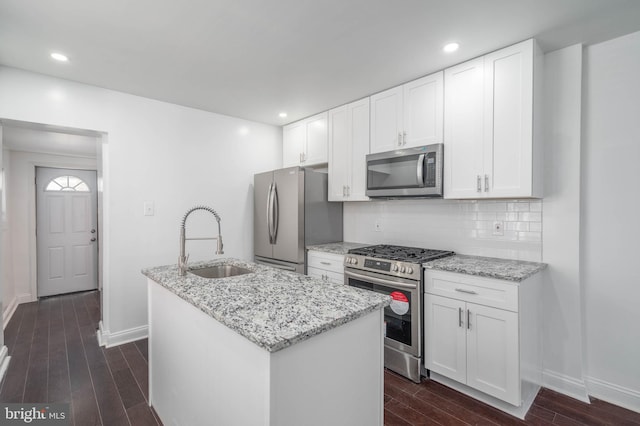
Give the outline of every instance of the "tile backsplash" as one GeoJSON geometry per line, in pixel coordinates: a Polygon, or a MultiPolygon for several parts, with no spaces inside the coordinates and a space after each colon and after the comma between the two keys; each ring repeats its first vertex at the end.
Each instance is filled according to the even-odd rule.
{"type": "Polygon", "coordinates": [[[344,240],[353,242],[397,244],[401,245],[452,250],[458,253],[485,256],[534,261],[542,261],[542,200],[423,200],[397,200],[344,203],[344,240]],[[497,232],[496,226],[502,229],[497,232]]]}

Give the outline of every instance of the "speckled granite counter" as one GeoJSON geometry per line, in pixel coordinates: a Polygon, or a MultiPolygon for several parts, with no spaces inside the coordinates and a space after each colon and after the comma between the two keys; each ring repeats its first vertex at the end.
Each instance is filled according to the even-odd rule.
{"type": "Polygon", "coordinates": [[[316,245],[310,245],[306,247],[308,251],[309,250],[324,252],[329,253],[342,255],[346,255],[350,249],[368,246],[373,244],[358,243],[348,242],[335,242],[331,243],[316,245]]]}
{"type": "Polygon", "coordinates": [[[194,263],[189,268],[194,269],[221,264],[230,264],[249,269],[254,273],[219,279],[206,279],[189,273],[185,276],[179,276],[177,266],[173,265],[144,269],[142,273],[186,301],[269,352],[277,351],[348,322],[388,305],[391,298],[376,293],[347,286],[328,283],[319,279],[235,259],[221,259],[213,261],[194,263]]]}
{"type": "Polygon", "coordinates": [[[464,255],[455,255],[428,262],[423,265],[425,269],[429,269],[447,271],[517,282],[520,282],[540,271],[544,269],[547,265],[542,263],[531,262],[494,258],[464,255]]]}

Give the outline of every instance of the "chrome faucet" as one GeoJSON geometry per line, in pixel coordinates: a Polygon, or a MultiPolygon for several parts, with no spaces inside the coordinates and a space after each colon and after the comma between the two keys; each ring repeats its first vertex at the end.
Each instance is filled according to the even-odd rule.
{"type": "Polygon", "coordinates": [[[183,217],[181,222],[180,233],[180,255],[178,261],[179,274],[182,276],[186,275],[187,269],[188,257],[185,253],[186,240],[217,240],[217,247],[216,254],[224,254],[221,233],[220,221],[221,221],[220,217],[214,209],[206,206],[195,206],[187,211],[183,217]],[[212,237],[186,238],[186,221],[189,215],[196,210],[204,210],[213,214],[216,219],[218,227],[218,237],[212,237]]]}

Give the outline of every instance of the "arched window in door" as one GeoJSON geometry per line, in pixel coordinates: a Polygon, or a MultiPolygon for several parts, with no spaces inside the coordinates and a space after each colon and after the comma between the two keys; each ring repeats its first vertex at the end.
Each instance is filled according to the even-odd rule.
{"type": "Polygon", "coordinates": [[[46,185],[45,191],[65,191],[86,192],[90,192],[88,185],[81,179],[77,177],[69,175],[61,176],[53,179],[46,185]]]}

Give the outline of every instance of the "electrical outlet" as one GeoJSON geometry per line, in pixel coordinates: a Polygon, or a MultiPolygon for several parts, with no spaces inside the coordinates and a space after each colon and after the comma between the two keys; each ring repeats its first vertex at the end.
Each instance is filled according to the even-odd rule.
{"type": "Polygon", "coordinates": [[[382,223],[380,219],[379,219],[375,221],[374,226],[374,231],[379,232],[383,231],[382,230],[382,223]]]}
{"type": "Polygon", "coordinates": [[[144,216],[154,216],[155,212],[154,206],[154,202],[152,201],[145,201],[144,204],[144,216]]]}
{"type": "Polygon", "coordinates": [[[499,236],[503,236],[504,234],[504,222],[502,221],[494,221],[493,224],[493,235],[499,236]]]}

